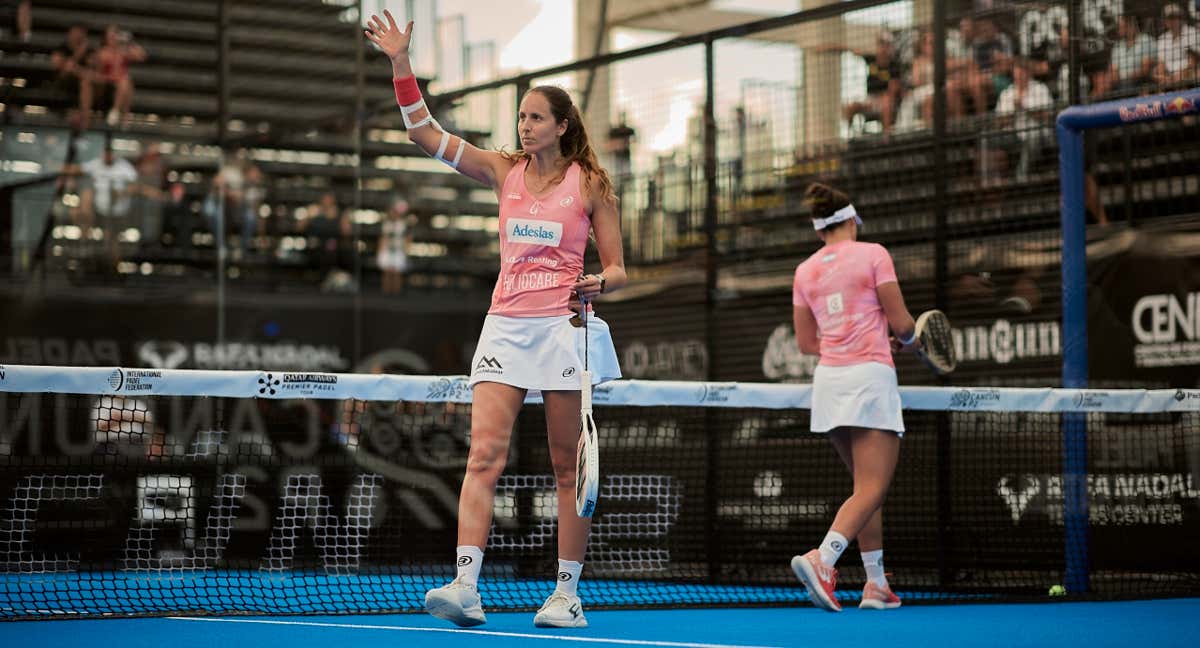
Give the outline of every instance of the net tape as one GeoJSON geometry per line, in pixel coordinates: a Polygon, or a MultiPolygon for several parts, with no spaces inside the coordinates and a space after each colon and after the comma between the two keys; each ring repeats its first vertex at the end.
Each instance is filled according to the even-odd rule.
{"type": "MultiPolygon", "coordinates": [[[[471,402],[471,389],[465,376],[389,375],[262,371],[230,371],[10,365],[0,367],[0,392],[83,394],[119,396],[191,396],[288,400],[298,398],[377,401],[471,402]]],[[[1087,412],[1146,413],[1200,411],[1200,389],[1091,389],[909,386],[899,388],[904,409],[936,411],[1087,412]]],[[[768,383],[619,380],[596,387],[592,401],[598,405],[797,409],[810,409],[812,385],[768,383]]],[[[541,403],[540,393],[531,391],[527,403],[541,403]]]]}

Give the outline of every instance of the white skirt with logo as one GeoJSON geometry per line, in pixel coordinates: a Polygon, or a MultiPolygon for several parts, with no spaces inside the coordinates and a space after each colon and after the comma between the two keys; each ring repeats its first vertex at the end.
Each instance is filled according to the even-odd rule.
{"type": "MultiPolygon", "coordinates": [[[[584,349],[583,328],[572,326],[569,315],[542,317],[511,317],[489,314],[485,320],[471,365],[469,385],[487,381],[506,384],[530,390],[580,390],[584,349]]],[[[590,314],[587,321],[588,339],[588,361],[594,385],[621,378],[619,364],[607,322],[590,314]]]]}
{"type": "Polygon", "coordinates": [[[828,432],[839,427],[848,426],[891,431],[903,437],[904,428],[901,403],[895,369],[878,361],[858,364],[843,366],[818,365],[814,373],[812,394],[811,431],[821,433],[828,432]]]}

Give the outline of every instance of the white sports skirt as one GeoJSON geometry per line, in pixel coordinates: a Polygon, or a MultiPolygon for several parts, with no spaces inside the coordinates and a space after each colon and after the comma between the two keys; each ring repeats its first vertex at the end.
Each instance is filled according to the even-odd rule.
{"type": "Polygon", "coordinates": [[[895,369],[889,366],[875,361],[860,364],[841,366],[818,365],[814,373],[812,394],[811,431],[821,433],[828,432],[838,427],[849,426],[892,431],[903,437],[904,428],[901,403],[895,369]]]}
{"type": "MultiPolygon", "coordinates": [[[[584,350],[583,329],[570,324],[571,315],[543,317],[511,317],[489,314],[485,320],[471,365],[469,386],[483,381],[497,382],[531,390],[580,390],[584,350]]],[[[621,378],[617,356],[607,323],[593,314],[587,318],[588,342],[588,362],[593,385],[621,378]]]]}

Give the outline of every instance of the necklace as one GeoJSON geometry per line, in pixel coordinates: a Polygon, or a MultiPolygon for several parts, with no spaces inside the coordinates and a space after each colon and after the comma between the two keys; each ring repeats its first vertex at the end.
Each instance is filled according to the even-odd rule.
{"type": "MultiPolygon", "coordinates": [[[[563,177],[563,170],[557,170],[549,176],[544,176],[536,172],[531,173],[527,173],[526,181],[526,185],[530,192],[536,195],[544,194],[554,180],[563,177]],[[529,179],[533,179],[535,182],[531,183],[529,179]]],[[[529,170],[527,165],[527,172],[529,170]]]]}

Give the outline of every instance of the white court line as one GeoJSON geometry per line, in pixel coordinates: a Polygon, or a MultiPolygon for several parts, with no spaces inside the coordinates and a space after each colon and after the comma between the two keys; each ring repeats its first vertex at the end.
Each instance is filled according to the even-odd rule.
{"type": "Polygon", "coordinates": [[[659,646],[675,648],[780,648],[780,647],[733,644],[720,644],[677,642],[624,639],[595,638],[561,635],[552,635],[460,629],[392,626],[377,625],[287,621],[170,616],[165,618],[176,620],[281,625],[402,631],[484,635],[489,636],[582,642],[591,643],[649,646],[659,646]]]}

